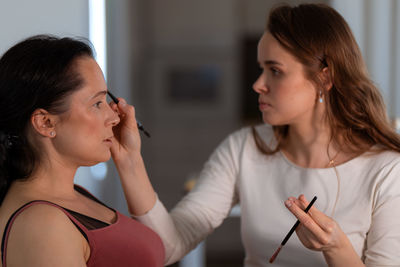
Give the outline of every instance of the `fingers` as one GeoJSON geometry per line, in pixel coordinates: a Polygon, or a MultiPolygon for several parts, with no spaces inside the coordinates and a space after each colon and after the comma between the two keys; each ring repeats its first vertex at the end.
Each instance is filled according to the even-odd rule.
{"type": "MultiPolygon", "coordinates": [[[[326,232],[331,233],[336,225],[336,223],[329,217],[319,210],[314,206],[312,206],[308,212],[308,213],[321,228],[326,232]]],[[[303,194],[301,194],[298,199],[300,204],[300,207],[304,209],[309,205],[309,203],[303,194]]]]}
{"type": "Polygon", "coordinates": [[[127,103],[124,98],[118,98],[119,101],[117,105],[115,102],[111,102],[110,105],[113,110],[117,112],[121,119],[125,121],[123,122],[128,126],[136,127],[136,124],[135,111],[134,107],[128,104],[127,103]]]}
{"type": "Polygon", "coordinates": [[[299,200],[298,200],[294,198],[289,198],[285,203],[286,206],[292,213],[300,222],[302,226],[306,228],[311,232],[318,238],[316,239],[323,239],[325,235],[325,233],[321,227],[315,221],[309,214],[305,213],[299,200]]]}
{"type": "MultiPolygon", "coordinates": [[[[308,212],[309,213],[305,213],[304,210],[308,205],[309,203],[304,195],[300,195],[298,199],[291,197],[284,203],[287,207],[300,222],[302,226],[308,230],[312,234],[309,238],[318,240],[319,245],[324,246],[330,243],[333,235],[338,232],[339,228],[337,224],[334,220],[327,216],[322,212],[317,209],[316,207],[312,206],[308,212]]],[[[318,245],[313,247],[319,247],[318,245]]]]}
{"type": "Polygon", "coordinates": [[[126,113],[133,113],[133,115],[135,114],[133,106],[127,104],[126,100],[122,98],[118,98],[118,103],[117,105],[114,101],[110,101],[109,105],[110,105],[113,110],[118,112],[120,111],[124,111],[126,113]]]}
{"type": "Polygon", "coordinates": [[[346,236],[335,221],[313,206],[309,210],[307,214],[304,210],[310,204],[303,194],[298,197],[299,198],[289,197],[285,204],[292,214],[299,220],[300,224],[296,231],[298,237],[305,247],[315,250],[326,250],[342,246],[343,242],[343,237],[347,237],[346,236]]]}
{"type": "Polygon", "coordinates": [[[113,101],[112,100],[109,104],[112,110],[118,113],[119,114],[118,108],[117,104],[113,101]]]}

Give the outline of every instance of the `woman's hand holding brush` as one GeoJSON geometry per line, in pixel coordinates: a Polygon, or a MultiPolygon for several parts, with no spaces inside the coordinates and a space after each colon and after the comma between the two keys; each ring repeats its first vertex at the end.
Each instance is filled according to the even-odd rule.
{"type": "Polygon", "coordinates": [[[300,195],[299,198],[290,197],[285,203],[285,205],[293,215],[297,218],[300,223],[296,230],[297,236],[305,247],[312,250],[322,251],[323,254],[329,266],[365,266],[356,252],[345,233],[341,229],[337,222],[317,209],[315,206],[310,206],[308,212],[304,211],[310,204],[306,199],[304,195],[300,195]],[[352,261],[351,265],[347,264],[352,261]]]}

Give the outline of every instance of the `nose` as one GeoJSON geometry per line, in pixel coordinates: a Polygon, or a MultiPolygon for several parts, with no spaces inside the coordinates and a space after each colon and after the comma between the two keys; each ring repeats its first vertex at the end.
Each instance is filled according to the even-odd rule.
{"type": "Polygon", "coordinates": [[[253,84],[253,90],[259,94],[264,94],[268,92],[267,82],[266,79],[266,75],[263,73],[261,73],[257,79],[253,84]]]}
{"type": "Polygon", "coordinates": [[[108,106],[108,110],[107,114],[106,125],[111,125],[111,127],[113,127],[119,124],[120,120],[120,119],[117,112],[113,110],[110,106],[108,106]]]}

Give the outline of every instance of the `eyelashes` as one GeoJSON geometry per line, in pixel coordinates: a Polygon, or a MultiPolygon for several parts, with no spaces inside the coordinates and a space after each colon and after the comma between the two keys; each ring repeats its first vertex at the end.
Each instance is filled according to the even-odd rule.
{"type": "MultiPolygon", "coordinates": [[[[269,69],[268,67],[268,71],[273,75],[271,76],[278,76],[284,73],[279,69],[274,67],[270,67],[269,69]]],[[[263,71],[267,70],[261,67],[259,68],[261,72],[265,72],[263,71]]]]}
{"type": "Polygon", "coordinates": [[[100,101],[96,102],[93,106],[97,108],[100,108],[100,106],[103,102],[104,101],[100,101]]]}
{"type": "Polygon", "coordinates": [[[279,69],[271,67],[270,70],[273,76],[277,76],[281,74],[282,73],[279,69]]]}

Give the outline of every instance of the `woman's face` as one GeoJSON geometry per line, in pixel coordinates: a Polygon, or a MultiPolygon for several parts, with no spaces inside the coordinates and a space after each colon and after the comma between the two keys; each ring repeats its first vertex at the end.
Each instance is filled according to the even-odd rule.
{"type": "Polygon", "coordinates": [[[109,160],[111,155],[110,148],[113,141],[114,141],[112,127],[119,123],[119,118],[116,112],[114,112],[106,101],[106,95],[107,89],[102,72],[95,60],[88,57],[84,57],[77,60],[75,66],[77,71],[83,80],[82,87],[70,96],[70,107],[68,111],[60,116],[60,121],[55,125],[56,136],[53,140],[54,146],[59,154],[69,162],[78,166],[88,166],[109,160]]]}
{"type": "Polygon", "coordinates": [[[305,77],[303,65],[281,46],[277,40],[268,32],[265,32],[258,44],[258,61],[262,71],[259,77],[253,85],[253,89],[259,94],[259,108],[262,113],[264,122],[273,125],[283,125],[296,123],[300,123],[305,120],[311,120],[315,114],[315,105],[317,105],[317,92],[312,82],[305,77]]]}

